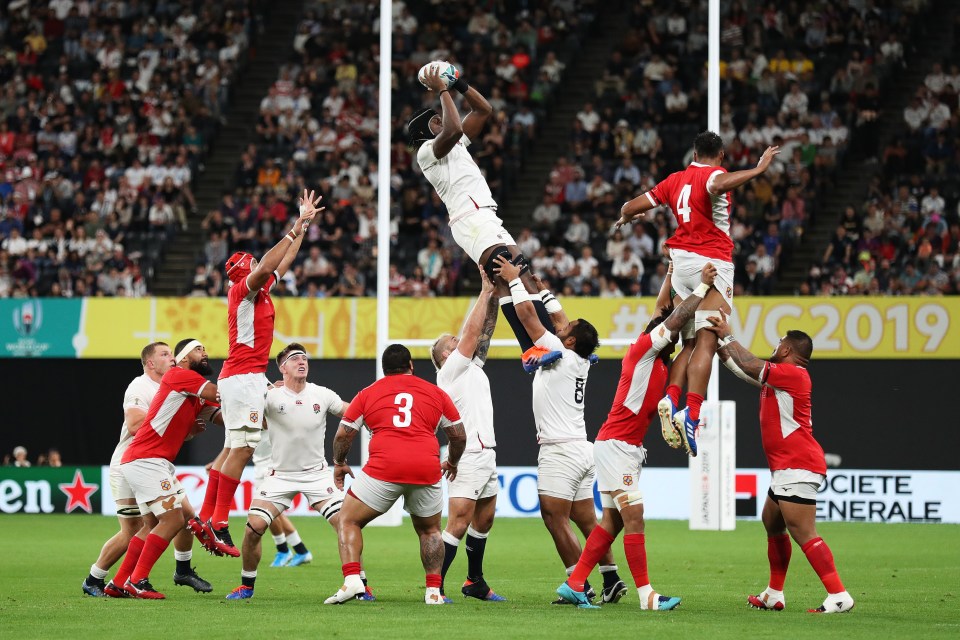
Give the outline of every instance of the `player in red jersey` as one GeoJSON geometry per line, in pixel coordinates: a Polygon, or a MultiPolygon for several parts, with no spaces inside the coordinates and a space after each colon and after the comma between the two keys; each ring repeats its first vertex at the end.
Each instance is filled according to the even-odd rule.
{"type": "Polygon", "coordinates": [[[730,313],[733,296],[734,265],[732,261],[733,243],[729,235],[731,203],[729,192],[765,172],[779,151],[779,147],[767,147],[755,168],[729,173],[721,165],[724,159],[723,140],[715,133],[707,131],[698,135],[694,142],[694,160],[685,170],[673,173],[649,191],[624,204],[617,226],[629,223],[657,206],[668,205],[678,221],[676,231],[667,242],[674,268],[673,287],[680,299],[686,299],[699,284],[699,272],[708,260],[717,267],[716,287],[707,296],[696,315],[681,332],[683,346],[671,369],[667,393],[658,408],[664,432],[673,428],[678,436],[667,443],[676,448],[682,446],[689,456],[697,456],[695,436],[702,402],[707,390],[713,358],[716,351],[716,337],[706,329],[709,325],[706,319],[721,310],[730,313]],[[687,382],[687,407],[678,412],[681,388],[687,382]]]}
{"type": "Polygon", "coordinates": [[[248,253],[236,252],[226,261],[226,274],[232,283],[228,295],[229,352],[218,379],[226,434],[223,452],[216,460],[209,474],[201,516],[207,532],[231,550],[230,555],[238,554],[228,529],[229,515],[244,466],[249,462],[260,439],[265,399],[269,384],[265,375],[270,358],[270,351],[273,341],[275,311],[270,296],[270,290],[290,268],[300,248],[306,228],[315,215],[325,208],[316,208],[322,198],[305,190],[300,202],[300,216],[286,235],[258,261],[248,253]]]}
{"type": "MultiPolygon", "coordinates": [[[[667,381],[667,361],[681,330],[694,314],[714,283],[717,270],[709,262],[701,269],[701,284],[667,316],[668,309],[662,307],[635,343],[631,345],[623,359],[620,379],[612,407],[594,443],[594,455],[603,510],[601,522],[590,534],[572,574],[557,590],[562,599],[581,608],[598,608],[589,603],[585,590],[585,582],[591,571],[609,550],[617,535],[624,530],[624,552],[638,591],[642,610],[670,610],[680,605],[680,598],[661,595],[653,590],[648,577],[645,544],[644,506],[638,482],[646,456],[643,440],[649,426],[657,413],[657,406],[667,381]]],[[[658,301],[670,305],[671,275],[662,284],[658,301]]]]}
{"type": "Polygon", "coordinates": [[[829,593],[822,605],[809,611],[813,613],[840,613],[850,611],[854,605],[854,599],[845,589],[838,574],[831,551],[816,531],[816,495],[827,476],[823,450],[812,434],[811,381],[806,367],[812,354],[813,342],[809,335],[799,330],[788,331],[781,339],[768,361],[757,358],[733,338],[722,311],[718,317],[710,317],[711,331],[719,340],[719,355],[738,376],[760,388],[760,424],[762,445],[772,474],[771,484],[761,515],[768,536],[769,584],[763,592],[748,597],[748,604],[759,609],[782,610],[785,606],[783,588],[791,554],[790,535],[797,542],[829,593]]]}
{"type": "Polygon", "coordinates": [[[402,344],[387,346],[381,358],[384,377],[359,392],[346,410],[333,443],[334,482],[342,490],[345,477],[353,474],[346,460],[352,441],[364,425],[372,432],[368,461],[350,487],[340,510],[339,542],[344,584],[334,595],[326,599],[325,604],[343,604],[365,591],[360,575],[360,561],[363,544],[362,530],[365,525],[389,510],[401,496],[420,541],[421,557],[426,576],[425,603],[431,605],[445,604],[440,589],[444,547],[440,530],[442,503],[441,475],[452,481],[456,478],[458,464],[466,445],[466,433],[459,414],[449,395],[438,387],[415,376],[411,354],[402,344]],[[436,431],[443,428],[449,442],[447,459],[441,463],[436,431]]]}
{"type": "Polygon", "coordinates": [[[194,515],[178,480],[172,463],[185,441],[203,430],[203,419],[223,423],[218,407],[206,403],[216,403],[217,387],[202,376],[212,373],[203,344],[193,339],[184,339],[175,348],[175,365],[165,373],[145,419],[123,456],[120,467],[121,472],[132,489],[145,522],[144,526],[131,541],[120,571],[131,571],[122,588],[132,596],[144,599],[164,599],[164,595],[156,591],[149,582],[149,573],[172,539],[194,515]]]}

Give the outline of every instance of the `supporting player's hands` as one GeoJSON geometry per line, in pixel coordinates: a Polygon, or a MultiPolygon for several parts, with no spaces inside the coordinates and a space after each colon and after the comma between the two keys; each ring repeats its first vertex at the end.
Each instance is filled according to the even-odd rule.
{"type": "Polygon", "coordinates": [[[767,170],[773,160],[774,157],[780,153],[780,146],[771,146],[766,148],[759,161],[757,167],[762,172],[767,170]]]}
{"type": "Polygon", "coordinates": [[[491,294],[495,291],[495,286],[490,279],[482,265],[478,264],[481,281],[481,294],[491,294]]]}
{"type": "Polygon", "coordinates": [[[512,263],[502,255],[500,255],[495,258],[495,264],[498,265],[494,268],[494,272],[505,281],[509,283],[520,276],[520,267],[512,263]]]}
{"type": "Polygon", "coordinates": [[[206,425],[204,419],[198,417],[196,419],[191,427],[185,440],[189,440],[196,436],[205,431],[206,425]]]}
{"type": "Polygon", "coordinates": [[[344,487],[345,476],[355,477],[350,466],[345,463],[341,464],[334,463],[334,470],[333,474],[335,486],[342,491],[344,487]]]}
{"type": "Polygon", "coordinates": [[[638,218],[644,218],[644,212],[634,213],[629,210],[632,201],[623,204],[620,211],[621,216],[614,225],[618,229],[638,218]]]}
{"type": "Polygon", "coordinates": [[[533,273],[532,277],[535,284],[538,292],[541,292],[548,289],[546,285],[538,275],[534,274],[533,273]]]}
{"type": "Polygon", "coordinates": [[[703,266],[701,273],[701,282],[709,286],[713,286],[717,273],[717,268],[712,263],[708,262],[703,266]]]}
{"type": "Polygon", "coordinates": [[[446,82],[441,76],[440,69],[440,65],[430,65],[424,74],[424,82],[429,90],[439,92],[448,89],[446,82]]]}
{"type": "Polygon", "coordinates": [[[441,464],[441,470],[444,477],[450,482],[454,481],[457,475],[457,466],[450,464],[449,460],[444,460],[441,464]]]}
{"type": "Polygon", "coordinates": [[[727,321],[727,317],[722,310],[718,310],[719,317],[713,316],[707,318],[707,320],[711,326],[704,328],[707,330],[715,334],[718,338],[722,339],[732,335],[727,321]]]}

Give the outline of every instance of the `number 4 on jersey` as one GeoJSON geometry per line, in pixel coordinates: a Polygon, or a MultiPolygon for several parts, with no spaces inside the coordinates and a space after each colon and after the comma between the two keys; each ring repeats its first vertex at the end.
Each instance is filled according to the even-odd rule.
{"type": "Polygon", "coordinates": [[[410,426],[412,419],[412,412],[413,396],[409,393],[400,393],[396,395],[394,402],[398,410],[398,414],[393,417],[393,425],[398,428],[405,428],[410,426]]]}
{"type": "Polygon", "coordinates": [[[682,222],[687,223],[690,221],[690,216],[691,210],[689,203],[692,188],[690,184],[685,184],[680,191],[676,208],[677,215],[681,218],[682,222]]]}

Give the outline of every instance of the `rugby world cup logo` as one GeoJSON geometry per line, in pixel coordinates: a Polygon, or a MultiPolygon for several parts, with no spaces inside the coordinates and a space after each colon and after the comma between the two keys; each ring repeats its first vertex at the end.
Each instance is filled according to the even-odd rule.
{"type": "Polygon", "coordinates": [[[41,302],[38,300],[29,300],[24,302],[13,311],[13,325],[18,334],[23,337],[31,337],[41,328],[43,315],[41,302]]]}

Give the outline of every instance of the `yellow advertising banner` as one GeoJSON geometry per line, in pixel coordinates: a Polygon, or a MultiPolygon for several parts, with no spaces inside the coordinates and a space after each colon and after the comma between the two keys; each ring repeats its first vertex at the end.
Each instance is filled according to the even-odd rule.
{"type": "MultiPolygon", "coordinates": [[[[813,336],[816,358],[853,359],[960,359],[960,299],[923,297],[883,298],[739,298],[729,322],[737,339],[758,355],[770,354],[781,335],[790,329],[801,329],[813,336]]],[[[79,330],[72,341],[79,358],[127,358],[135,356],[145,344],[156,339],[172,343],[189,336],[202,341],[213,359],[227,356],[226,299],[183,298],[117,299],[84,299],[79,330]]],[[[341,298],[323,299],[277,298],[273,354],[292,341],[303,343],[312,356],[326,358],[376,358],[376,301],[371,298],[341,298]]],[[[427,345],[443,332],[457,333],[474,300],[468,298],[397,298],[390,301],[390,340],[411,344],[416,357],[427,357],[427,345]]],[[[562,301],[570,318],[584,317],[597,327],[601,340],[600,357],[618,357],[648,323],[654,298],[629,298],[617,299],[573,298],[562,301]]],[[[509,358],[518,355],[509,326],[501,317],[494,338],[508,345],[492,348],[490,357],[509,358]]]]}

